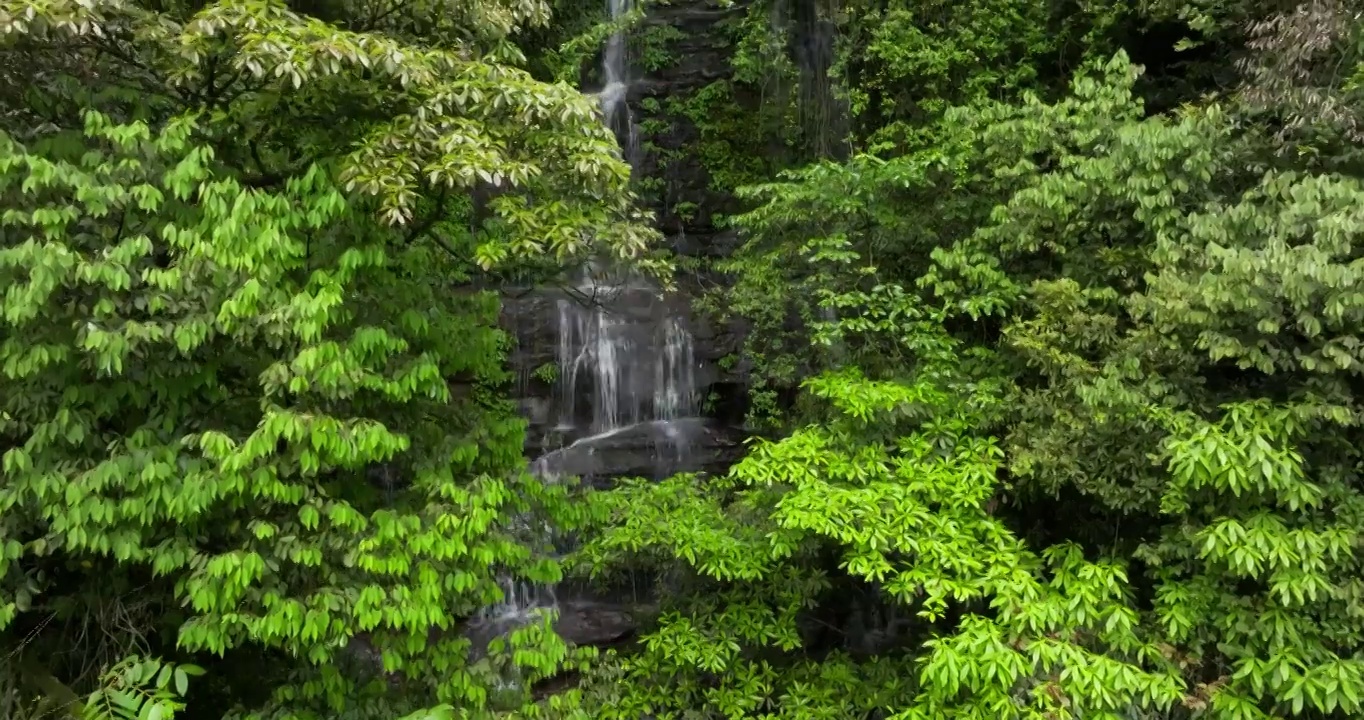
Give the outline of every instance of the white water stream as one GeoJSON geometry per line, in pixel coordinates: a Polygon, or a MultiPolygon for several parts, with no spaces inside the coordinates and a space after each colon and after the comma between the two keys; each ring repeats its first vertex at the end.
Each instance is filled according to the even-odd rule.
{"type": "MultiPolygon", "coordinates": [[[[687,458],[691,438],[700,426],[694,339],[684,322],[662,299],[657,289],[635,274],[613,274],[590,262],[583,270],[572,292],[557,300],[557,435],[581,435],[571,442],[532,461],[530,471],[548,483],[566,475],[590,475],[597,466],[597,454],[624,439],[638,444],[643,438],[659,466],[676,466],[687,458]]],[[[626,102],[629,88],[626,32],[616,32],[607,40],[602,59],[603,88],[599,96],[604,121],[615,131],[629,162],[635,160],[636,129],[626,102]]],[[[559,608],[553,587],[540,587],[508,575],[500,579],[504,600],[481,610],[474,622],[493,635],[502,634],[529,620],[536,612],[559,608]]],[[[607,0],[612,22],[620,20],[633,10],[630,0],[607,0]]],[[[515,529],[547,543],[553,530],[527,523],[515,529]]]]}

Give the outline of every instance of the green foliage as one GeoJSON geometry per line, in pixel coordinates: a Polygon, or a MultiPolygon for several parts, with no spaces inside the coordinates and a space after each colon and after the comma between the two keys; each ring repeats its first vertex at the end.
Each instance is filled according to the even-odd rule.
{"type": "MultiPolygon", "coordinates": [[[[227,115],[216,119],[225,128],[246,126],[254,160],[271,164],[259,145],[282,144],[284,150],[343,160],[341,175],[346,188],[375,196],[385,222],[399,225],[411,222],[419,197],[484,183],[507,191],[489,203],[498,233],[490,234],[478,248],[478,259],[485,267],[508,257],[549,252],[559,258],[581,254],[585,228],[596,228],[591,236],[628,257],[642,251],[649,235],[636,224],[609,222],[630,214],[627,167],[618,160],[613,136],[600,123],[594,102],[566,85],[539,83],[514,65],[523,55],[505,41],[509,32],[545,21],[547,7],[536,1],[488,7],[475,17],[451,18],[472,33],[442,27],[410,44],[392,37],[410,38],[415,17],[375,22],[371,32],[352,32],[268,2],[226,2],[208,6],[182,21],[120,4],[94,11],[59,0],[48,6],[3,9],[5,35],[75,41],[92,34],[143,33],[135,50],[159,73],[156,79],[193,96],[195,86],[219,95],[212,106],[227,115]],[[259,125],[270,112],[315,113],[349,111],[358,113],[352,136],[323,138],[298,129],[259,125]],[[562,209],[553,217],[527,203],[528,194],[561,197],[562,209]],[[235,72],[226,88],[216,84],[218,72],[235,72]],[[567,174],[542,172],[546,166],[563,166],[567,174]],[[33,22],[20,19],[36,11],[33,22]]],[[[300,173],[308,164],[297,160],[286,166],[300,173]]],[[[419,5],[414,13],[445,12],[419,5]]]]}
{"type": "Polygon", "coordinates": [[[587,12],[573,7],[576,12],[569,16],[569,21],[583,16],[585,25],[577,33],[560,41],[556,47],[544,51],[542,62],[548,67],[550,76],[559,82],[570,83],[578,80],[584,72],[584,64],[595,55],[598,49],[615,33],[632,31],[644,17],[643,11],[638,8],[614,20],[606,16],[601,7],[587,12]],[[586,24],[586,18],[591,18],[590,24],[586,24]]]}
{"type": "MultiPolygon", "coordinates": [[[[427,249],[386,246],[384,231],[351,215],[339,190],[317,168],[289,181],[282,192],[250,190],[212,171],[212,150],[186,142],[194,125],[177,121],[153,135],[145,125],[113,125],[93,112],[87,116],[87,147],[67,142],[76,158],[33,153],[5,137],[0,165],[9,199],[4,223],[29,238],[0,254],[7,274],[4,433],[17,441],[5,454],[6,624],[56,587],[47,565],[81,559],[141,568],[168,579],[190,612],[175,641],[182,650],[221,654],[245,644],[274,648],[322,667],[359,631],[381,640],[386,669],[430,678],[435,695],[480,703],[485,696],[475,675],[458,671],[463,641],[448,637],[427,650],[428,628],[445,627],[494,598],[493,564],[545,580],[556,574],[507,534],[508,513],[526,508],[525,484],[514,477],[521,427],[478,388],[501,377],[495,299],[440,297],[440,258],[427,249]],[[389,464],[411,484],[394,507],[378,507],[355,491],[376,464],[389,464]],[[461,401],[448,379],[463,376],[473,394],[461,401]],[[414,287],[419,267],[439,270],[414,287]],[[370,298],[361,308],[347,298],[370,298]]],[[[342,703],[344,684],[332,672],[300,694],[342,703]]]]}
{"type": "Polygon", "coordinates": [[[109,668],[98,678],[97,688],[87,697],[78,697],[72,690],[32,663],[20,661],[16,666],[11,666],[12,654],[0,667],[0,677],[5,682],[0,687],[0,709],[12,720],[38,720],[42,718],[81,720],[169,720],[186,707],[184,702],[189,686],[189,678],[202,675],[204,671],[195,665],[169,663],[151,658],[128,657],[109,668]],[[36,694],[36,701],[30,701],[30,694],[36,694]]]}
{"type": "Polygon", "coordinates": [[[638,655],[621,660],[613,686],[597,689],[612,717],[634,717],[642,708],[719,717],[860,717],[877,710],[897,712],[896,717],[1024,717],[1059,710],[1063,702],[1079,714],[1122,711],[1133,704],[1163,709],[1182,698],[1180,678],[1158,648],[1141,638],[1123,567],[1113,561],[1087,562],[1075,546],[1053,548],[1039,559],[993,513],[1000,450],[995,441],[974,431],[998,410],[999,387],[953,375],[951,345],[913,334],[906,342],[926,341],[942,348],[905,381],[877,381],[848,370],[810,380],[806,387],[832,411],[824,425],[806,427],[777,442],[762,442],[722,481],[699,484],[680,477],[655,487],[630,484],[603,499],[611,526],[582,552],[592,565],[627,557],[636,562],[677,562],[686,569],[690,592],[673,597],[638,655]],[[885,601],[905,607],[924,628],[939,626],[958,608],[975,608],[951,631],[922,646],[876,657],[840,654],[813,661],[808,615],[861,582],[875,588],[885,601]],[[666,690],[650,691],[659,677],[670,678],[666,690]]]}
{"type": "Polygon", "coordinates": [[[874,146],[878,137],[888,139],[937,117],[954,105],[1009,95],[1037,86],[1039,61],[1063,38],[1051,32],[1049,3],[986,0],[966,3],[908,2],[858,4],[842,25],[839,40],[843,47],[837,72],[845,81],[852,114],[879,129],[870,139],[874,146]]]}
{"type": "Polygon", "coordinates": [[[1135,554],[1155,568],[1155,612],[1165,637],[1187,649],[1190,660],[1222,668],[1223,675],[1201,700],[1226,717],[1357,714],[1364,705],[1364,664],[1353,651],[1364,631],[1354,606],[1361,590],[1358,548],[1364,498],[1357,484],[1327,468],[1312,473],[1299,449],[1306,438],[1355,423],[1339,406],[1305,403],[1276,407],[1264,401],[1230,406],[1219,423],[1178,415],[1165,419],[1173,431],[1165,444],[1172,477],[1162,498],[1162,513],[1179,519],[1135,554]]]}
{"type": "Polygon", "coordinates": [[[535,377],[548,384],[553,384],[556,380],[558,376],[558,365],[550,363],[546,363],[534,369],[533,373],[535,377]]]}
{"type": "Polygon", "coordinates": [[[1121,54],[1086,69],[1060,99],[978,102],[947,110],[912,153],[818,164],[745,191],[757,206],[739,219],[748,243],[726,266],[738,276],[725,309],[760,326],[744,350],[764,392],[800,384],[802,400],[774,418],[781,440],[759,440],[726,478],[625,486],[597,499],[603,528],[581,556],[597,573],[647,565],[667,579],[663,610],[636,653],[622,654],[589,691],[624,718],[640,708],[699,717],[1089,718],[1094,717],[1352,717],[1361,712],[1360,534],[1357,356],[1360,177],[1306,155],[1296,162],[1276,153],[1282,139],[1252,121],[1263,109],[1213,101],[1152,115],[1137,94],[1140,71],[1121,54]],[[872,648],[866,626],[819,629],[869,612],[880,613],[872,648]]]}
{"type": "Polygon", "coordinates": [[[739,186],[759,181],[770,173],[771,161],[757,154],[756,148],[761,147],[768,136],[769,129],[762,122],[754,122],[750,110],[736,101],[734,84],[726,80],[717,80],[683,97],[669,98],[664,105],[670,113],[689,120],[701,137],[688,154],[694,156],[707,171],[709,188],[720,193],[732,192],[739,186]]]}
{"type": "Polygon", "coordinates": [[[1357,717],[1364,713],[1364,484],[1360,483],[1364,300],[1359,19],[1344,2],[1315,0],[1294,14],[1265,2],[1045,3],[753,3],[719,14],[713,42],[731,49],[728,75],[639,109],[640,131],[656,138],[683,122],[697,132],[694,148],[644,144],[664,172],[633,179],[593,100],[572,89],[605,37],[627,31],[640,71],[666,71],[684,31],[646,19],[647,5],[611,22],[578,0],[491,0],[470,4],[227,0],[206,4],[0,2],[0,626],[0,712],[21,720],[58,713],[91,720],[397,718],[866,718],[908,720],[1357,717]],[[666,271],[634,190],[658,191],[671,217],[734,215],[743,247],[714,266],[733,281],[705,300],[717,319],[751,328],[727,369],[746,373],[755,439],[728,473],[631,482],[584,496],[526,474],[495,290],[504,282],[547,279],[595,255],[666,271]],[[513,580],[554,584],[565,574],[539,525],[580,537],[568,569],[599,580],[655,577],[657,606],[634,643],[603,653],[567,645],[547,612],[477,647],[466,625],[513,580]],[[679,192],[669,164],[692,160],[707,170],[708,198],[679,192]],[[1146,80],[1123,47],[1155,64],[1146,80]],[[736,206],[702,205],[734,192],[736,206]]]}
{"type": "Polygon", "coordinates": [[[520,683],[496,694],[514,708],[529,700],[530,685],[556,672],[577,656],[541,622],[478,656],[459,628],[471,615],[500,598],[498,575],[553,583],[561,575],[544,550],[519,531],[527,516],[572,528],[580,512],[566,502],[568,486],[544,487],[522,471],[523,423],[503,394],[505,336],[498,327],[499,303],[485,279],[519,265],[556,270],[594,252],[663,266],[644,254],[653,235],[629,194],[627,170],[594,102],[563,84],[540,83],[516,66],[524,60],[508,38],[519,29],[545,22],[543,3],[406,4],[390,16],[343,4],[313,8],[310,15],[268,1],[172,6],[133,3],[0,3],[0,24],[9,57],[26,58],[39,79],[22,98],[5,97],[6,117],[28,118],[0,135],[0,632],[79,693],[100,684],[85,668],[143,649],[142,655],[192,658],[215,671],[202,712],[254,718],[389,717],[442,703],[458,706],[462,717],[491,716],[495,691],[512,676],[520,683]]]}
{"type": "Polygon", "coordinates": [[[669,44],[686,38],[685,32],[671,25],[655,23],[646,26],[635,40],[637,47],[634,51],[638,58],[637,65],[646,72],[663,69],[677,60],[670,51],[669,44]]]}
{"type": "Polygon", "coordinates": [[[176,665],[151,659],[129,658],[114,667],[102,677],[102,686],[86,700],[83,712],[71,715],[86,720],[170,720],[185,706],[180,699],[185,697],[189,686],[189,677],[203,674],[202,669],[192,665],[176,665]]]}

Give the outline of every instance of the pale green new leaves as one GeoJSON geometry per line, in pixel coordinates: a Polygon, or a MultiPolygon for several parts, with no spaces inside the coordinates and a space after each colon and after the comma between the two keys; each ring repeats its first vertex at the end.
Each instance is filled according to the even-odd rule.
{"type": "Polygon", "coordinates": [[[1154,256],[1160,266],[1142,307],[1161,328],[1197,330],[1197,345],[1216,361],[1227,357],[1241,366],[1267,372],[1305,370],[1310,372],[1359,374],[1364,368],[1364,347],[1357,329],[1364,320],[1364,270],[1358,265],[1359,242],[1364,233],[1364,186],[1356,178],[1272,173],[1235,202],[1218,203],[1185,219],[1179,234],[1163,239],[1154,256]]]}
{"type": "MultiPolygon", "coordinates": [[[[356,697],[350,679],[329,669],[339,650],[363,631],[381,651],[387,672],[403,671],[416,690],[405,703],[448,702],[484,709],[496,672],[467,666],[467,639],[430,636],[498,597],[493,568],[551,583],[559,571],[510,536],[508,515],[561,504],[566,489],[542,488],[511,472],[520,465],[521,426],[504,408],[458,399],[447,378],[461,375],[472,387],[501,378],[496,305],[485,296],[453,296],[442,261],[416,247],[387,244],[392,232],[353,212],[325,173],[315,168],[285,182],[280,192],[246,188],[222,174],[210,150],[187,142],[193,123],[118,125],[90,112],[83,136],[57,134],[26,147],[0,135],[0,193],[5,198],[0,255],[0,318],[8,331],[0,352],[0,436],[4,443],[0,516],[0,628],[70,591],[40,570],[49,561],[164,577],[189,616],[174,640],[187,652],[220,653],[250,645],[280,650],[321,673],[282,679],[274,708],[306,713],[356,697]],[[367,495],[366,471],[388,463],[409,482],[385,508],[367,495]]],[[[562,642],[542,627],[513,636],[508,661],[530,683],[551,674],[570,657],[562,642]]]]}
{"type": "Polygon", "coordinates": [[[69,44],[71,53],[150,76],[151,89],[182,111],[211,111],[214,123],[245,123],[255,138],[229,137],[224,143],[254,143],[247,152],[258,155],[263,137],[279,137],[285,127],[256,127],[261,118],[279,113],[326,114],[349,110],[377,116],[325,141],[289,165],[339,160],[345,189],[378,198],[378,213],[391,225],[411,224],[422,200],[446,192],[491,191],[494,220],[474,259],[486,268],[515,257],[550,255],[559,260],[598,252],[657,265],[643,257],[656,238],[629,188],[629,167],[621,160],[615,138],[601,120],[595,101],[564,83],[544,84],[513,64],[525,61],[505,37],[518,28],[545,22],[549,7],[539,0],[453,4],[412,0],[392,9],[378,26],[359,16],[343,30],[341,24],[304,15],[275,0],[226,0],[175,12],[134,2],[97,4],[54,0],[42,4],[0,3],[0,37],[19,43],[33,34],[69,44]],[[70,36],[89,37],[95,50],[107,44],[114,52],[99,54],[70,36]],[[130,51],[120,45],[130,35],[137,40],[130,51]],[[205,106],[186,98],[216,97],[205,106]]]}

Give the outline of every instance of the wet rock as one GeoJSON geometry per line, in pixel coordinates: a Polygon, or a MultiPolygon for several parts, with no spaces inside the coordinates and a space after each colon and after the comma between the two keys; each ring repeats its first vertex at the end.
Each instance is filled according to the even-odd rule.
{"type": "Polygon", "coordinates": [[[587,598],[571,598],[557,603],[541,605],[529,605],[515,613],[508,613],[492,617],[482,616],[470,619],[457,630],[459,634],[470,641],[471,648],[470,657],[476,659],[485,655],[490,642],[496,638],[505,636],[536,619],[538,612],[552,612],[557,614],[554,624],[555,632],[568,643],[575,646],[606,647],[629,639],[639,626],[638,612],[626,605],[599,601],[587,598]]]}
{"type": "Polygon", "coordinates": [[[638,626],[634,612],[622,606],[586,601],[561,603],[555,630],[565,641],[578,646],[605,646],[625,640],[634,633],[638,626]]]}
{"type": "Polygon", "coordinates": [[[693,417],[674,420],[649,421],[595,435],[583,437],[557,448],[545,447],[545,441],[552,443],[556,436],[551,435],[538,443],[528,443],[529,447],[542,451],[532,463],[532,470],[547,478],[574,476],[597,485],[608,484],[611,479],[622,477],[647,477],[662,478],[681,472],[722,473],[741,456],[744,432],[707,418],[693,417]]]}
{"type": "Polygon", "coordinates": [[[575,286],[518,293],[505,305],[504,320],[517,339],[512,361],[517,374],[517,399],[528,426],[526,455],[541,460],[537,463],[544,476],[579,476],[597,481],[624,476],[662,477],[679,472],[722,472],[737,456],[742,436],[733,426],[735,401],[721,395],[742,395],[745,389],[735,376],[721,370],[721,358],[735,350],[736,337],[694,316],[685,296],[662,294],[640,279],[627,278],[597,283],[584,280],[575,286]]]}

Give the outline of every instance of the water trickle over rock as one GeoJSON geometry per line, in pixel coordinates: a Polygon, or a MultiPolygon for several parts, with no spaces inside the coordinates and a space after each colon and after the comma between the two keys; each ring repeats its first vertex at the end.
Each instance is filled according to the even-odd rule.
{"type": "Polygon", "coordinates": [[[660,453],[655,475],[683,471],[699,410],[695,342],[682,313],[639,277],[613,280],[590,267],[572,294],[557,299],[557,418],[553,431],[559,436],[559,448],[552,441],[541,446],[548,451],[534,463],[536,471],[548,477],[571,475],[590,478],[613,473],[609,466],[591,467],[581,460],[598,449],[621,448],[622,440],[644,441],[642,449],[660,453]]]}
{"type": "MultiPolygon", "coordinates": [[[[571,475],[600,483],[619,476],[667,476],[677,472],[699,470],[714,453],[693,455],[695,445],[713,446],[720,434],[701,413],[704,373],[685,299],[668,296],[638,274],[590,262],[568,288],[538,291],[513,314],[532,325],[530,331],[517,330],[522,346],[554,348],[552,364],[554,389],[539,403],[528,403],[528,446],[536,453],[528,469],[546,483],[571,475]],[[552,341],[539,327],[552,327],[552,341]]],[[[504,600],[483,609],[466,630],[478,646],[523,624],[545,609],[558,613],[557,631],[572,643],[591,644],[609,641],[629,632],[630,616],[619,607],[577,597],[563,597],[552,587],[537,586],[508,575],[500,579],[504,600]]],[[[628,161],[636,158],[637,130],[627,101],[629,84],[625,34],[617,32],[608,40],[603,55],[603,88],[599,96],[604,121],[616,132],[628,161]]],[[[545,548],[554,544],[552,530],[525,519],[517,529],[527,541],[545,548]]],[[[623,19],[632,9],[629,0],[608,0],[613,21],[623,19]]],[[[534,367],[523,354],[518,363],[523,372],[534,367]]]]}

